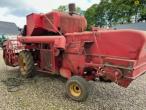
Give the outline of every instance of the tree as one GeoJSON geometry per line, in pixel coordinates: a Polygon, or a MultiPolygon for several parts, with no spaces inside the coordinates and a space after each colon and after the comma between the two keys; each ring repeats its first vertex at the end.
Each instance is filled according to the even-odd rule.
{"type": "Polygon", "coordinates": [[[54,10],[62,12],[67,12],[68,11],[68,7],[66,5],[62,5],[58,7],[59,8],[54,10]]]}
{"type": "Polygon", "coordinates": [[[96,4],[93,5],[89,8],[86,10],[85,15],[85,16],[87,20],[88,24],[87,28],[90,29],[91,26],[96,24],[97,13],[97,9],[98,5],[96,4]]]}
{"type": "Polygon", "coordinates": [[[146,8],[144,8],[141,12],[141,21],[146,20],[146,8]]]}
{"type": "Polygon", "coordinates": [[[144,8],[142,0],[110,0],[100,0],[102,1],[98,4],[95,4],[90,7],[90,8],[86,10],[85,15],[87,19],[88,23],[88,29],[93,25],[103,27],[107,26],[110,27],[113,25],[117,24],[130,23],[134,21],[132,18],[133,17],[134,17],[136,22],[137,22],[138,18],[146,19],[146,7],[144,8]],[[137,1],[139,2],[135,4],[135,1],[137,1]]]}
{"type": "Polygon", "coordinates": [[[142,0],[142,1],[141,5],[142,3],[141,9],[142,7],[140,14],[141,18],[138,20],[141,21],[145,20],[146,22],[146,1],[144,0],[142,0]]]}

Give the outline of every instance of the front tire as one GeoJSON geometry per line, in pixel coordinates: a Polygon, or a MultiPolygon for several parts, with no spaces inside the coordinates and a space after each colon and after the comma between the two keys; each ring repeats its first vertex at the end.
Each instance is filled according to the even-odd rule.
{"type": "Polygon", "coordinates": [[[19,57],[18,60],[20,68],[20,72],[23,77],[28,78],[34,76],[35,72],[34,63],[33,58],[30,52],[26,51],[22,51],[19,53],[19,57]]]}
{"type": "Polygon", "coordinates": [[[72,99],[76,101],[82,101],[86,100],[86,99],[88,96],[89,92],[88,87],[89,89],[88,85],[89,85],[87,81],[83,78],[79,76],[74,76],[72,77],[67,81],[66,86],[66,92],[68,96],[72,99]]]}

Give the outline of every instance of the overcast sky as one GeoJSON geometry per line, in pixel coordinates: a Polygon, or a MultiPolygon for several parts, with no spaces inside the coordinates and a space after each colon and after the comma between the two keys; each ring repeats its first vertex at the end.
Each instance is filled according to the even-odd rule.
{"type": "Polygon", "coordinates": [[[77,6],[81,7],[82,10],[86,10],[88,8],[93,4],[95,3],[99,3],[100,0],[0,0],[0,21],[7,21],[16,23],[19,27],[23,27],[24,24],[26,24],[25,16],[33,12],[44,13],[51,11],[52,9],[56,9],[60,6],[58,5],[66,5],[70,3],[76,3],[77,6]]]}

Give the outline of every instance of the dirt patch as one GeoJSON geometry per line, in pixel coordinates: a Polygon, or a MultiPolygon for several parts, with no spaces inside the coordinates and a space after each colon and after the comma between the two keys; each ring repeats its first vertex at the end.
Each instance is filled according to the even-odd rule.
{"type": "Polygon", "coordinates": [[[15,92],[23,88],[20,87],[24,84],[24,81],[18,78],[9,78],[5,80],[3,80],[1,81],[5,84],[3,85],[6,85],[8,93],[9,92],[15,92]]]}

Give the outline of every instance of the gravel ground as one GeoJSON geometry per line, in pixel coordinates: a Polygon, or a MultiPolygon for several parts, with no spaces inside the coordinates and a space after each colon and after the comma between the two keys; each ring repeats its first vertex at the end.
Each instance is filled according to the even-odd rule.
{"type": "Polygon", "coordinates": [[[95,82],[90,82],[91,87],[90,88],[91,92],[88,98],[85,102],[77,102],[72,100],[68,98],[65,94],[64,86],[66,81],[60,77],[56,76],[45,76],[41,74],[36,75],[33,79],[24,79],[19,76],[19,72],[18,68],[14,68],[8,67],[4,64],[2,57],[2,51],[0,51],[0,110],[146,110],[146,74],[140,77],[131,84],[127,89],[120,87],[117,85],[113,83],[95,82]]]}

